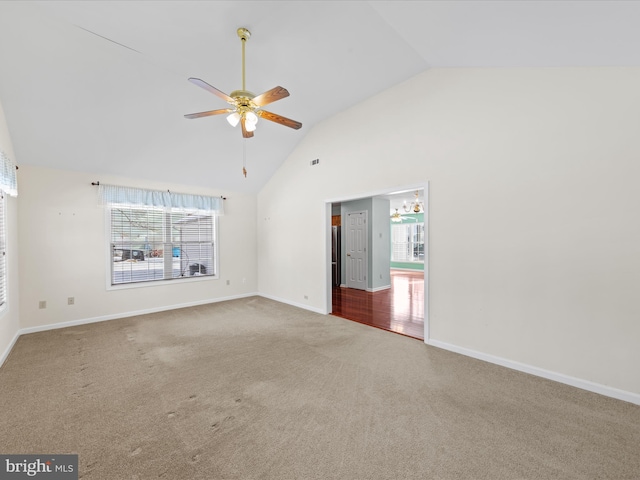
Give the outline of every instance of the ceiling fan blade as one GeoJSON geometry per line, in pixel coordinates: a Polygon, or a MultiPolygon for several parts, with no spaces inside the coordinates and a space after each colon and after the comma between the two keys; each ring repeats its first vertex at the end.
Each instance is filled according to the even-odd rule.
{"type": "Polygon", "coordinates": [[[277,86],[257,96],[252,99],[253,103],[258,106],[263,106],[289,96],[289,92],[283,87],[277,86]]]}
{"type": "Polygon", "coordinates": [[[191,78],[187,79],[194,84],[210,92],[229,103],[234,104],[235,102],[233,98],[212,86],[206,82],[200,79],[191,77],[191,78]]]}
{"type": "Polygon", "coordinates": [[[263,118],[297,130],[302,127],[302,123],[264,110],[259,110],[255,112],[259,116],[263,118]]]}
{"type": "Polygon", "coordinates": [[[245,123],[245,118],[243,115],[240,120],[241,125],[242,129],[242,134],[244,138],[250,138],[254,136],[253,132],[251,132],[247,131],[245,123]]]}
{"type": "Polygon", "coordinates": [[[226,108],[228,109],[221,109],[202,112],[189,114],[184,115],[184,117],[188,119],[192,119],[215,115],[225,114],[226,113],[230,113],[234,111],[234,109],[230,108],[226,108]]]}

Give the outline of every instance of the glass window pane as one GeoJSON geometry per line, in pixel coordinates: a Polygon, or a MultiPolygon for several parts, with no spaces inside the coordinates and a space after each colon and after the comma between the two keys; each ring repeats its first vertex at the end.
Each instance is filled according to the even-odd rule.
{"type": "Polygon", "coordinates": [[[111,228],[112,274],[112,284],[153,281],[206,275],[211,276],[216,275],[214,253],[215,224],[213,214],[194,213],[182,210],[168,210],[157,208],[135,208],[134,207],[112,207],[110,214],[111,228]]]}

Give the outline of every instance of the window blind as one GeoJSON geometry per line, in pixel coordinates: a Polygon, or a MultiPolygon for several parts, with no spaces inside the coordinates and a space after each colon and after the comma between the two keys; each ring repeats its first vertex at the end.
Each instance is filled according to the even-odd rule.
{"type": "Polygon", "coordinates": [[[216,245],[217,241],[217,226],[216,217],[224,213],[222,198],[144,189],[132,187],[99,184],[100,204],[106,207],[109,226],[109,245],[111,261],[111,285],[180,279],[198,276],[217,277],[216,245]]]}
{"type": "Polygon", "coordinates": [[[16,164],[6,155],[4,151],[0,151],[0,190],[11,196],[17,196],[18,192],[17,187],[17,181],[16,164]]]}
{"type": "Polygon", "coordinates": [[[6,242],[5,219],[5,197],[1,190],[0,193],[0,307],[6,304],[6,281],[7,277],[6,272],[6,242]]]}
{"type": "Polygon", "coordinates": [[[17,182],[16,165],[5,152],[0,150],[0,308],[6,304],[7,277],[6,226],[5,219],[6,207],[5,195],[17,196],[17,182]]]}
{"type": "Polygon", "coordinates": [[[111,285],[179,279],[201,276],[216,276],[215,242],[216,238],[215,216],[212,212],[188,211],[184,209],[114,205],[109,207],[111,263],[111,285]]]}

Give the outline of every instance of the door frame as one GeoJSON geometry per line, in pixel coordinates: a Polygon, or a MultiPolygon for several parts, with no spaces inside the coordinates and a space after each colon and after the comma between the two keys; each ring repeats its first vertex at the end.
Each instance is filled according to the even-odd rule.
{"type": "Polygon", "coordinates": [[[325,293],[326,303],[325,312],[328,314],[332,312],[332,290],[331,257],[331,224],[332,204],[346,202],[366,198],[390,194],[401,191],[410,190],[424,190],[424,196],[425,259],[424,272],[424,342],[429,344],[430,336],[429,305],[429,270],[431,261],[430,252],[430,236],[429,213],[430,209],[429,186],[429,181],[386,188],[374,191],[356,194],[347,194],[343,196],[325,200],[324,218],[325,242],[325,293]]]}

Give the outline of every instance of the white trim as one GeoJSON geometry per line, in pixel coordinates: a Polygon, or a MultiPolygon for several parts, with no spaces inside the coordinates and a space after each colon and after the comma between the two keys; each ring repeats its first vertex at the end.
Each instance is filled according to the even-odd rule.
{"type": "Polygon", "coordinates": [[[396,192],[412,190],[419,190],[425,188],[426,182],[420,182],[418,183],[386,188],[354,194],[345,195],[323,200],[327,203],[340,203],[355,200],[366,198],[392,194],[396,192]]]}
{"type": "MultiPolygon", "coordinates": [[[[327,231],[325,238],[323,256],[325,260],[324,264],[325,268],[325,281],[322,287],[321,292],[324,299],[324,313],[332,313],[332,295],[333,287],[332,264],[332,228],[333,226],[331,221],[332,217],[332,203],[325,203],[324,216],[324,221],[326,225],[330,225],[327,231]]],[[[340,279],[342,277],[341,272],[338,271],[340,279]]],[[[337,263],[341,265],[341,261],[337,263]]]]}
{"type": "Polygon", "coordinates": [[[424,189],[423,200],[424,206],[423,219],[425,232],[424,233],[424,258],[423,279],[424,301],[424,338],[427,342],[430,338],[430,318],[429,314],[430,310],[429,306],[430,300],[429,292],[430,288],[430,281],[429,272],[431,263],[430,250],[430,233],[431,229],[430,224],[430,217],[429,213],[431,209],[429,182],[424,182],[424,189]]]}
{"type": "Polygon", "coordinates": [[[385,285],[387,286],[383,286],[372,288],[367,288],[366,291],[369,292],[376,292],[389,289],[391,288],[391,285],[385,285]]]}
{"type": "MultiPolygon", "coordinates": [[[[425,344],[505,367],[551,380],[585,390],[638,405],[640,405],[640,394],[623,390],[525,364],[432,339],[426,338],[425,344]]],[[[0,357],[0,367],[4,364],[20,336],[26,334],[87,324],[176,309],[250,297],[259,296],[306,310],[325,315],[329,313],[313,307],[281,299],[267,294],[252,293],[238,295],[161,307],[128,312],[41,326],[20,329],[15,335],[0,357]]]]}
{"type": "Polygon", "coordinates": [[[40,326],[24,328],[19,331],[20,335],[69,327],[129,317],[189,307],[196,306],[249,297],[258,296],[258,293],[243,294],[204,300],[160,307],[120,313],[82,319],[40,326]]]}
{"type": "Polygon", "coordinates": [[[640,394],[635,393],[615,388],[556,372],[529,365],[462,347],[432,339],[427,339],[425,344],[432,346],[498,365],[575,387],[609,397],[640,405],[640,394]]]}
{"type": "MultiPolygon", "coordinates": [[[[148,288],[160,285],[175,285],[177,280],[181,283],[185,283],[203,281],[221,280],[218,274],[214,275],[201,275],[185,277],[179,277],[171,279],[155,280],[151,280],[135,282],[124,283],[112,285],[108,284],[106,288],[107,291],[113,291],[130,289],[135,288],[148,288]]],[[[109,277],[108,282],[112,279],[109,277]]]]}
{"type": "Polygon", "coordinates": [[[324,315],[328,314],[329,312],[323,310],[323,309],[312,307],[308,305],[302,304],[277,297],[268,294],[260,293],[257,295],[265,298],[296,307],[324,315]]]}
{"type": "Polygon", "coordinates": [[[0,357],[0,367],[3,367],[2,366],[10,354],[14,346],[21,334],[19,330],[14,336],[10,343],[9,343],[7,347],[0,357]]]}

